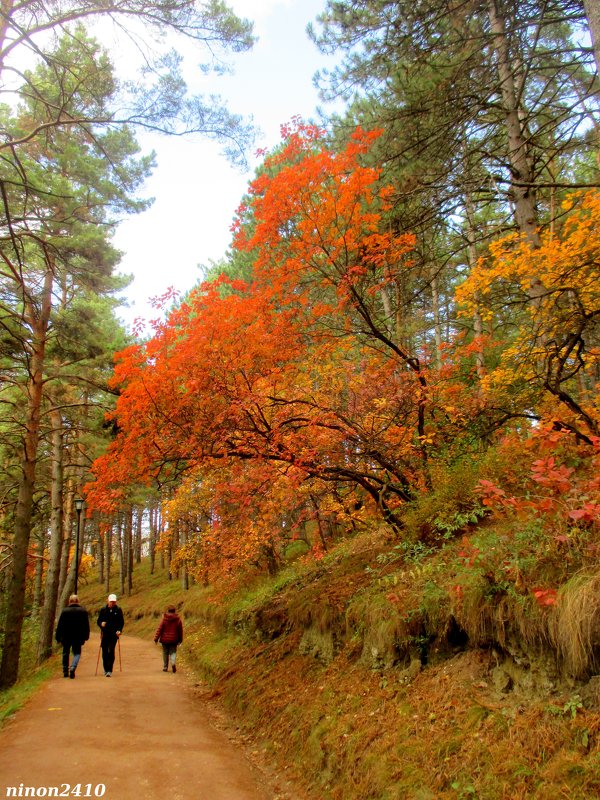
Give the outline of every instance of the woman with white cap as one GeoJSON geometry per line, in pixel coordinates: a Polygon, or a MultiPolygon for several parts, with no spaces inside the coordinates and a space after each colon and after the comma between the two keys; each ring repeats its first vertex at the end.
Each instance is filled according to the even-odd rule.
{"type": "Polygon", "coordinates": [[[102,657],[104,673],[106,677],[111,677],[115,658],[115,648],[124,626],[124,621],[123,612],[117,604],[117,598],[115,594],[109,594],[108,598],[107,605],[101,609],[98,616],[97,623],[101,631],[101,643],[102,657]]]}

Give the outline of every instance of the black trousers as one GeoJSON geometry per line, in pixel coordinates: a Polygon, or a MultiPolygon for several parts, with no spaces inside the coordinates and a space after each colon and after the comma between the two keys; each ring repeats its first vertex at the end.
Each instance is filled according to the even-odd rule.
{"type": "Polygon", "coordinates": [[[101,644],[103,668],[105,672],[112,672],[115,659],[115,649],[117,644],[118,638],[117,636],[104,633],[102,636],[101,644]]]}

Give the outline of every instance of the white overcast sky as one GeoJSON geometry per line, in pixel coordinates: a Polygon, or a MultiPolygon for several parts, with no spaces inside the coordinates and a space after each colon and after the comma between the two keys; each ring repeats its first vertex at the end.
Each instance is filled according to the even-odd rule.
{"type": "MultiPolygon", "coordinates": [[[[150,319],[158,315],[147,302],[150,297],[161,295],[171,286],[184,293],[203,276],[198,266],[221,259],[230,244],[230,224],[254,171],[242,174],[220,155],[218,145],[195,138],[193,142],[175,138],[140,136],[144,150],[155,149],[157,156],[157,167],[145,186],[143,195],[156,198],[150,210],[122,222],[117,232],[114,243],[124,254],[119,271],[135,276],[125,295],[130,307],[120,309],[119,316],[130,326],[136,318],[150,319]]],[[[328,63],[305,34],[306,27],[323,9],[326,0],[229,0],[237,15],[254,20],[258,41],[252,50],[234,58],[235,75],[212,78],[206,93],[221,94],[232,112],[252,117],[263,133],[256,147],[271,148],[280,141],[280,126],[297,114],[306,119],[314,118],[319,101],[312,80],[315,71],[328,63]]],[[[195,64],[187,63],[186,77],[194,76],[195,64]]]]}

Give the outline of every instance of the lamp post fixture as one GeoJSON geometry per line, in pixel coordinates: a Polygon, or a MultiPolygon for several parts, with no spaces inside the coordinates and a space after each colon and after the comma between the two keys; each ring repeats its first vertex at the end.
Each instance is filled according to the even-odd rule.
{"type": "Polygon", "coordinates": [[[81,515],[84,505],[84,499],[77,497],[74,501],[77,514],[76,541],[75,562],[75,575],[74,594],[77,594],[78,586],[79,559],[80,539],[81,515]]]}

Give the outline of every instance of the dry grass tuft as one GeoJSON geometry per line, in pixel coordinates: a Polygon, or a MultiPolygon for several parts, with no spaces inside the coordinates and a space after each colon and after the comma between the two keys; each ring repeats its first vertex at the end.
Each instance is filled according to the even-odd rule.
{"type": "Polygon", "coordinates": [[[598,669],[600,652],[600,568],[595,571],[576,575],[564,585],[559,593],[557,606],[549,624],[551,637],[570,674],[577,678],[586,677],[598,669]]]}

